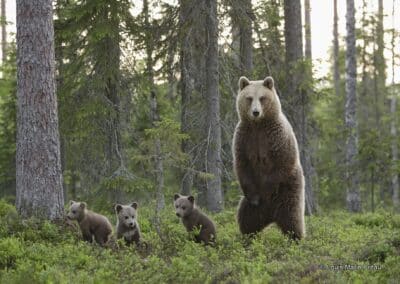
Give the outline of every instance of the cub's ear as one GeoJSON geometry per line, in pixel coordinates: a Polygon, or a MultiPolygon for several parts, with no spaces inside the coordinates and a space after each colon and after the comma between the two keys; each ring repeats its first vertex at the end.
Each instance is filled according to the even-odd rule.
{"type": "Polygon", "coordinates": [[[133,202],[131,205],[131,207],[134,207],[132,208],[137,209],[138,205],[138,203],[137,202],[133,202]]]}
{"type": "Polygon", "coordinates": [[[76,203],[75,201],[71,200],[70,203],[71,206],[73,204],[76,203]]]}
{"type": "Polygon", "coordinates": [[[87,206],[86,202],[80,202],[80,208],[85,209],[87,206]]]}
{"type": "Polygon", "coordinates": [[[176,199],[180,198],[180,194],[175,194],[174,196],[174,200],[178,200],[176,199]]]}
{"type": "Polygon", "coordinates": [[[119,213],[122,209],[122,205],[121,204],[117,204],[116,203],[115,208],[116,213],[119,213]]]}
{"type": "Polygon", "coordinates": [[[250,82],[248,78],[244,76],[242,76],[241,78],[240,76],[239,83],[239,90],[243,90],[244,88],[250,84],[250,82]]]}
{"type": "Polygon", "coordinates": [[[274,87],[274,79],[270,76],[269,76],[265,78],[263,82],[263,85],[268,88],[272,90],[274,87]]]}
{"type": "Polygon", "coordinates": [[[194,202],[194,197],[193,196],[189,196],[188,199],[193,205],[194,202]]]}

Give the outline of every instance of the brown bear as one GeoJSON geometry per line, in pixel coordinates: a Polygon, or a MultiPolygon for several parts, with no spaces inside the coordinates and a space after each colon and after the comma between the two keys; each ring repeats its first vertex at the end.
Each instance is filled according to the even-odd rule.
{"type": "Polygon", "coordinates": [[[112,226],[108,219],[104,216],[93,212],[87,209],[87,204],[84,202],[80,202],[70,201],[70,207],[67,216],[68,219],[77,221],[80,227],[84,241],[93,242],[93,237],[98,244],[102,246],[106,246],[110,240],[112,233],[112,226]]]}
{"type": "Polygon", "coordinates": [[[236,103],[239,120],[234,133],[233,144],[234,169],[244,196],[240,201],[237,218],[241,233],[248,234],[259,232],[274,221],[285,234],[289,234],[293,239],[300,239],[305,236],[304,215],[304,179],[302,167],[300,162],[297,141],[291,126],[281,109],[280,101],[275,89],[273,77],[268,77],[261,81],[250,81],[245,77],[241,77],[239,81],[239,90],[236,103]]]}
{"type": "Polygon", "coordinates": [[[138,204],[135,202],[129,205],[125,205],[117,204],[115,206],[115,211],[117,216],[117,220],[116,231],[118,239],[123,238],[128,246],[134,242],[137,246],[138,244],[139,246],[141,237],[139,225],[137,219],[137,210],[138,204]]]}
{"type": "Polygon", "coordinates": [[[213,221],[198,208],[196,207],[193,196],[185,196],[178,194],[174,194],[174,203],[176,214],[179,218],[182,218],[182,222],[188,232],[192,232],[194,230],[199,230],[199,234],[195,234],[195,241],[199,243],[202,242],[205,244],[209,244],[214,242],[216,237],[216,229],[213,221]]]}

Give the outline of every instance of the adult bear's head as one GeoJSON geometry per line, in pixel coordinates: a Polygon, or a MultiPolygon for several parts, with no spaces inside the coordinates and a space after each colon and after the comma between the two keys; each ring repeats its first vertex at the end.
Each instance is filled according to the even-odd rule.
{"type": "Polygon", "coordinates": [[[276,117],[281,113],[281,106],[280,101],[274,86],[274,81],[272,77],[267,77],[263,80],[257,81],[251,81],[245,77],[241,77],[239,80],[239,89],[236,102],[237,110],[240,120],[245,121],[252,121],[257,122],[276,117]]]}

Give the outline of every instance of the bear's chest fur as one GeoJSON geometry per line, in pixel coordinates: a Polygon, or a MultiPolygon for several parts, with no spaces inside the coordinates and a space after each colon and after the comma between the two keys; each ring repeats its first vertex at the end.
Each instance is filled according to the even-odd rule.
{"type": "Polygon", "coordinates": [[[260,129],[247,129],[247,130],[243,138],[244,148],[246,155],[251,166],[255,170],[256,174],[257,172],[265,174],[273,171],[274,165],[274,161],[271,149],[270,138],[266,130],[260,129]]]}

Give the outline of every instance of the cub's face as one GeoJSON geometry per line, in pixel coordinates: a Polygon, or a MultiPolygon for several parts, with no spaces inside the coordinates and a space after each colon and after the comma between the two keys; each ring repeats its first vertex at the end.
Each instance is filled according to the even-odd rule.
{"type": "Polygon", "coordinates": [[[115,206],[115,210],[118,220],[118,224],[122,224],[126,227],[134,229],[137,225],[137,210],[138,204],[135,202],[130,205],[126,205],[116,204],[115,206]]]}
{"type": "Polygon", "coordinates": [[[263,80],[265,81],[250,81],[245,77],[241,77],[239,81],[239,92],[237,98],[237,111],[241,120],[259,121],[264,118],[273,116],[279,113],[281,108],[279,99],[276,93],[274,86],[274,81],[272,77],[268,77],[263,80]]]}
{"type": "Polygon", "coordinates": [[[174,199],[174,205],[176,213],[177,216],[181,218],[182,218],[189,215],[192,211],[194,207],[194,197],[192,196],[184,196],[179,194],[175,194],[174,199]]]}
{"type": "Polygon", "coordinates": [[[68,219],[75,220],[82,219],[86,208],[87,206],[85,202],[80,202],[70,201],[70,205],[69,210],[67,216],[68,219]]]}

